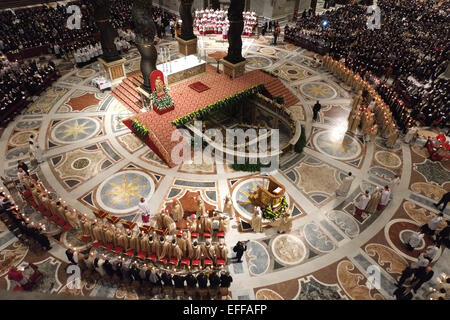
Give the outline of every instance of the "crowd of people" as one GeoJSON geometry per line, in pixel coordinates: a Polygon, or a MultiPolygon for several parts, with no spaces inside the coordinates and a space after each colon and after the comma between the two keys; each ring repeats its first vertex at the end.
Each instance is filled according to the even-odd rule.
{"type": "Polygon", "coordinates": [[[171,268],[159,267],[149,262],[140,260],[132,259],[125,255],[116,255],[101,249],[92,248],[84,252],[80,252],[71,249],[67,249],[66,254],[68,259],[71,263],[79,266],[82,272],[82,277],[85,281],[102,280],[134,289],[137,293],[160,298],[204,299],[221,299],[228,297],[228,290],[233,279],[227,271],[223,270],[217,271],[213,270],[208,267],[204,270],[194,270],[179,268],[171,268]]]}
{"type": "Polygon", "coordinates": [[[52,45],[56,43],[60,45],[70,43],[82,41],[84,39],[92,39],[93,34],[97,32],[93,14],[93,8],[89,1],[85,0],[80,0],[63,5],[58,3],[56,7],[44,5],[26,8],[20,8],[13,10],[7,10],[0,12],[0,37],[3,41],[4,48],[2,51],[7,54],[11,52],[47,45],[52,45]],[[81,10],[82,22],[79,28],[71,29],[67,28],[67,22],[69,15],[67,12],[67,6],[71,4],[78,4],[81,10]]]}
{"type": "Polygon", "coordinates": [[[166,35],[166,31],[169,26],[169,28],[173,39],[174,37],[175,39],[175,32],[177,21],[177,16],[171,13],[166,11],[159,7],[154,7],[153,10],[153,20],[155,23],[158,38],[163,39],[166,35]]]}
{"type": "MultiPolygon", "coordinates": [[[[394,293],[395,297],[400,300],[409,300],[413,298],[413,294],[419,290],[423,284],[433,279],[434,273],[432,266],[436,263],[440,256],[441,251],[449,247],[450,221],[444,222],[442,212],[433,217],[425,224],[421,226],[420,231],[413,232],[405,244],[405,246],[409,251],[418,250],[424,245],[421,244],[425,241],[424,237],[430,237],[431,244],[423,249],[416,261],[407,266],[403,271],[397,283],[397,289],[394,293]],[[404,285],[408,282],[408,286],[404,285]]],[[[439,293],[432,292],[435,299],[448,299],[450,293],[447,277],[446,282],[438,286],[439,293]]]]}
{"type": "MultiPolygon", "coordinates": [[[[206,211],[205,204],[200,197],[197,201],[196,213],[186,217],[180,201],[176,200],[170,203],[170,210],[163,210],[159,213],[152,215],[149,203],[143,197],[137,209],[144,223],[139,227],[135,224],[129,225],[117,218],[99,211],[93,212],[98,219],[92,219],[70,208],[60,199],[45,188],[43,183],[36,180],[36,176],[31,174],[28,165],[20,160],[18,164],[18,182],[14,185],[25,201],[48,219],[48,223],[53,223],[65,230],[76,229],[81,241],[91,244],[88,252],[79,252],[69,247],[68,257],[71,262],[76,263],[85,271],[95,271],[102,276],[109,276],[110,281],[114,279],[137,284],[146,284],[150,286],[139,287],[143,290],[151,289],[156,294],[172,295],[166,290],[178,289],[187,289],[181,295],[207,297],[226,296],[228,288],[232,280],[224,268],[228,259],[228,249],[224,241],[230,217],[234,213],[231,203],[227,197],[223,213],[206,211]],[[177,228],[178,222],[182,222],[183,229],[177,228]],[[107,269],[110,262],[111,269],[107,269]],[[198,288],[192,291],[198,284],[198,288]],[[173,279],[175,285],[171,284],[173,279]]],[[[239,262],[243,254],[242,247],[238,243],[234,250],[239,262]]],[[[24,219],[33,227],[34,223],[24,215],[17,214],[17,219],[24,219]]],[[[1,201],[2,207],[9,210],[9,206],[1,201]]],[[[87,276],[92,276],[92,272],[87,272],[87,276]]],[[[38,227],[45,229],[45,224],[38,227]]]]}
{"type": "MultiPolygon", "coordinates": [[[[195,259],[200,259],[205,263],[208,258],[213,259],[216,263],[219,258],[227,256],[227,250],[222,241],[215,249],[211,246],[211,241],[207,239],[205,244],[199,245],[195,239],[192,244],[185,231],[177,240],[165,241],[169,238],[161,236],[157,242],[153,243],[153,234],[147,237],[141,234],[137,243],[133,244],[135,237],[128,233],[127,237],[129,241],[119,238],[117,244],[128,250],[127,252],[108,251],[107,247],[100,247],[95,245],[84,251],[80,251],[69,248],[65,252],[70,262],[79,266],[82,272],[82,279],[89,281],[102,279],[117,284],[122,284],[134,289],[140,293],[161,298],[220,299],[228,297],[228,289],[233,281],[230,275],[225,269],[215,270],[212,263],[204,268],[195,266],[195,259]],[[192,267],[179,266],[173,263],[174,256],[181,260],[183,250],[189,250],[189,255],[194,260],[192,267]],[[128,253],[131,247],[137,248],[136,252],[140,250],[141,254],[148,246],[149,260],[144,260],[140,255],[136,257],[128,253]],[[167,257],[171,256],[172,268],[166,264],[160,264],[167,257]],[[158,263],[151,259],[152,252],[157,253],[158,263]]],[[[88,229],[89,236],[98,241],[115,241],[109,238],[108,229],[104,223],[102,228],[93,220],[92,233],[86,216],[81,216],[51,196],[49,192],[45,190],[42,183],[38,183],[30,176],[25,163],[19,162],[19,171],[27,170],[20,180],[24,183],[24,187],[29,187],[24,193],[24,198],[39,211],[49,211],[48,217],[53,214],[59,218],[68,219],[75,228],[88,229]]],[[[35,224],[24,213],[20,214],[18,208],[2,191],[0,197],[0,215],[7,226],[14,234],[31,246],[33,241],[40,244],[44,250],[51,250],[50,242],[45,234],[45,224],[35,224]]],[[[235,247],[236,256],[240,262],[243,252],[243,244],[239,243],[235,247]]],[[[12,266],[10,274],[21,272],[12,266]]]]}
{"type": "MultiPolygon", "coordinates": [[[[28,98],[41,92],[60,76],[53,62],[49,62],[47,66],[40,66],[38,62],[25,62],[21,59],[28,59],[37,55],[52,53],[58,58],[63,58],[68,61],[73,59],[77,66],[81,67],[93,61],[103,53],[99,42],[100,36],[94,18],[94,8],[91,2],[87,0],[78,0],[65,3],[58,3],[54,6],[44,5],[0,11],[0,50],[3,54],[0,63],[0,123],[6,123],[12,119],[14,115],[19,114],[28,104],[28,98]],[[67,22],[70,15],[67,11],[67,6],[77,4],[81,10],[81,21],[80,28],[67,28],[67,22]],[[7,57],[12,57],[10,63],[7,57]]],[[[115,43],[118,51],[127,51],[134,42],[133,21],[131,12],[132,0],[113,0],[111,4],[111,23],[118,33],[115,43]]],[[[165,11],[158,7],[154,7],[153,16],[158,32],[158,36],[162,38],[167,27],[171,26],[172,36],[175,37],[176,16],[165,11]]]]}
{"type": "Polygon", "coordinates": [[[13,233],[19,240],[25,243],[30,247],[34,248],[38,244],[42,249],[47,251],[51,249],[50,241],[45,234],[46,228],[41,222],[37,224],[30,220],[30,219],[25,213],[21,213],[18,206],[15,205],[13,201],[2,192],[0,192],[0,213],[1,219],[5,224],[9,231],[13,233]]]}
{"type": "MultiPolygon", "coordinates": [[[[6,54],[25,49],[47,45],[52,48],[56,45],[63,47],[74,45],[80,45],[85,46],[90,41],[98,37],[98,29],[95,22],[94,15],[94,8],[91,2],[87,0],[77,0],[63,4],[58,2],[56,6],[43,5],[26,8],[19,8],[12,10],[0,11],[0,39],[2,39],[2,43],[0,43],[0,50],[6,54]],[[81,10],[81,21],[80,28],[67,28],[67,22],[70,15],[67,12],[67,7],[71,5],[77,5],[81,10]]],[[[111,23],[116,30],[120,28],[125,30],[132,28],[132,16],[131,12],[132,4],[132,0],[113,0],[111,4],[111,23]]],[[[154,14],[154,19],[163,14],[161,9],[155,7],[154,14]]]]}
{"type": "Polygon", "coordinates": [[[103,54],[103,49],[102,51],[101,43],[92,41],[91,43],[83,47],[77,48],[76,48],[72,54],[73,54],[75,62],[78,68],[88,64],[92,62],[96,59],[103,54]]]}
{"type": "Polygon", "coordinates": [[[21,112],[30,102],[29,98],[42,92],[54,82],[60,76],[52,60],[46,64],[42,64],[37,60],[22,62],[15,61],[11,62],[4,56],[0,59],[0,124],[8,123],[16,114],[21,112]]]}
{"type": "MultiPolygon", "coordinates": [[[[222,9],[218,10],[209,9],[195,10],[195,26],[200,34],[222,34],[224,39],[228,38],[227,37],[230,25],[230,21],[228,19],[226,11],[222,9]]],[[[242,35],[252,36],[253,35],[258,22],[258,18],[255,12],[243,12],[244,23],[244,27],[242,35]]]]}
{"type": "Polygon", "coordinates": [[[366,7],[358,4],[349,5],[318,15],[305,16],[299,19],[294,29],[288,28],[288,32],[295,34],[303,34],[307,33],[309,37],[320,39],[330,44],[329,54],[336,60],[343,60],[346,66],[358,73],[364,78],[367,73],[385,81],[394,78],[393,89],[396,93],[393,100],[403,105],[415,120],[419,120],[425,124],[435,124],[448,125],[448,119],[450,108],[450,86],[449,80],[438,78],[445,70],[449,62],[447,53],[450,49],[448,40],[449,30],[448,22],[450,9],[449,2],[405,0],[383,0],[378,2],[382,15],[383,22],[380,29],[371,30],[366,27],[366,7]]]}

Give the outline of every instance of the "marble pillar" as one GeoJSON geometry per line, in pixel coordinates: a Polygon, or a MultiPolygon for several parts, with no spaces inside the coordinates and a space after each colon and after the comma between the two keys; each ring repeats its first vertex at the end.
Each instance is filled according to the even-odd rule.
{"type": "Polygon", "coordinates": [[[132,13],[133,21],[135,26],[136,42],[137,47],[141,55],[141,60],[140,69],[143,76],[144,82],[141,88],[148,92],[151,92],[150,77],[151,73],[156,69],[157,55],[157,51],[154,44],[154,40],[156,33],[156,27],[154,22],[152,19],[152,13],[153,9],[152,4],[152,0],[133,0],[132,13]]]}
{"type": "Polygon", "coordinates": [[[215,10],[219,10],[220,8],[220,1],[218,0],[212,0],[211,3],[211,7],[215,10]]]}

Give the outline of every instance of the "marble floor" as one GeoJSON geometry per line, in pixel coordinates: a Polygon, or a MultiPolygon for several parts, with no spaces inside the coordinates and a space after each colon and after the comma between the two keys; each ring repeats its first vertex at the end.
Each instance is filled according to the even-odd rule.
{"type": "MultiPolygon", "coordinates": [[[[248,61],[247,70],[266,69],[278,74],[284,83],[301,101],[291,109],[299,116],[307,134],[307,145],[303,154],[289,153],[281,158],[279,170],[271,174],[286,187],[288,204],[294,218],[292,233],[279,235],[273,227],[265,227],[262,233],[249,232],[246,228],[250,211],[243,205],[235,205],[240,218],[234,220],[226,237],[231,257],[232,247],[238,240],[250,240],[244,261],[228,265],[234,280],[230,289],[233,299],[362,299],[366,300],[393,299],[394,284],[404,266],[417,258],[419,251],[408,252],[402,245],[401,239],[421,225],[437,212],[431,203],[450,190],[450,161],[431,162],[421,143],[410,147],[399,140],[394,149],[387,149],[381,137],[374,143],[366,143],[360,136],[345,132],[353,92],[332,75],[321,68],[321,56],[289,44],[270,45],[270,37],[258,39],[243,37],[243,52],[248,61]],[[388,184],[396,173],[402,178],[387,209],[358,220],[352,216],[354,199],[364,191],[388,184]],[[335,191],[350,170],[356,178],[347,197],[336,197],[335,191]],[[374,266],[380,272],[380,288],[371,288],[367,283],[374,266]],[[319,99],[323,107],[317,122],[312,122],[312,106],[319,99]]],[[[33,170],[49,189],[82,213],[90,215],[96,207],[128,220],[142,223],[136,209],[140,196],[148,197],[155,211],[162,210],[170,200],[195,193],[202,197],[207,206],[222,209],[225,197],[229,195],[236,201],[255,184],[264,182],[267,176],[234,171],[225,165],[195,165],[186,163],[170,169],[121,122],[132,114],[107,92],[101,93],[91,83],[91,79],[103,73],[97,62],[81,69],[66,68],[63,76],[5,129],[0,138],[0,173],[15,178],[18,159],[29,162],[27,142],[29,135],[34,134],[44,153],[45,162],[33,170]]],[[[7,268],[25,261],[37,263],[44,271],[46,279],[39,287],[41,292],[125,299],[145,299],[132,292],[100,282],[83,283],[81,290],[72,290],[65,285],[67,260],[64,254],[65,246],[75,237],[70,231],[62,233],[50,229],[53,249],[48,252],[35,252],[24,246],[0,223],[0,289],[13,290],[6,276],[7,268]]],[[[213,36],[203,37],[206,54],[227,49],[228,43],[213,36]]],[[[130,72],[139,69],[139,55],[135,49],[127,54],[126,71],[130,72]]],[[[448,249],[435,267],[440,271],[450,273],[448,249]]],[[[176,43],[166,40],[159,45],[168,47],[174,59],[178,57],[176,43]]],[[[424,300],[426,285],[414,298],[424,300]]],[[[208,63],[215,65],[215,61],[208,58],[208,63]]]]}

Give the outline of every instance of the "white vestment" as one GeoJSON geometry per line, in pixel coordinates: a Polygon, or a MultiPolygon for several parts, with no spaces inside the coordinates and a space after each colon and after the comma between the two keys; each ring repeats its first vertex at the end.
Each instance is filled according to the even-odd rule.
{"type": "Polygon", "coordinates": [[[340,196],[342,196],[346,195],[349,191],[351,187],[354,177],[352,176],[348,176],[344,178],[342,183],[338,189],[336,190],[336,194],[340,196]]]}
{"type": "Polygon", "coordinates": [[[424,236],[424,234],[421,234],[416,232],[412,234],[408,242],[413,248],[415,248],[419,246],[424,236]]]}
{"type": "Polygon", "coordinates": [[[390,199],[390,197],[391,191],[386,189],[382,191],[382,193],[380,203],[381,205],[386,206],[388,203],[390,199]]]}
{"type": "Polygon", "coordinates": [[[364,210],[366,207],[371,198],[370,195],[367,195],[367,196],[364,194],[359,197],[355,204],[356,207],[362,210],[364,210]]]}
{"type": "Polygon", "coordinates": [[[145,215],[150,215],[151,213],[150,207],[147,200],[143,202],[139,202],[138,206],[139,212],[140,214],[145,215]]]}

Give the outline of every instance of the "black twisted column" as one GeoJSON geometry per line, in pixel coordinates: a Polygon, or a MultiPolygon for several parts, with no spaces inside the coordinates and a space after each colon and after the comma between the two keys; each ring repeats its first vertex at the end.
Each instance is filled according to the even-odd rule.
{"type": "Polygon", "coordinates": [[[157,51],[154,44],[154,40],[156,32],[156,27],[154,22],[152,19],[152,0],[133,0],[132,13],[133,21],[135,26],[136,42],[137,47],[141,55],[141,60],[140,69],[143,76],[144,82],[141,88],[151,93],[150,75],[156,69],[157,55],[157,51]]]}
{"type": "Polygon", "coordinates": [[[230,22],[230,26],[229,30],[228,39],[229,44],[228,55],[223,59],[229,62],[235,64],[246,60],[242,56],[242,40],[241,35],[244,28],[244,24],[243,13],[245,5],[245,0],[231,0],[230,6],[228,12],[228,18],[230,22]]]}
{"type": "Polygon", "coordinates": [[[92,1],[94,8],[94,17],[98,28],[100,32],[101,40],[101,44],[103,52],[102,59],[108,62],[115,61],[121,59],[121,57],[115,45],[114,40],[116,35],[116,31],[111,23],[110,6],[110,0],[94,0],[92,1]]]}
{"type": "Polygon", "coordinates": [[[180,3],[179,11],[182,22],[180,38],[186,41],[191,40],[196,38],[193,31],[193,23],[192,8],[193,0],[181,0],[180,3]]]}
{"type": "Polygon", "coordinates": [[[212,0],[211,2],[211,6],[213,10],[219,10],[220,8],[220,1],[218,0],[212,0]]]}

